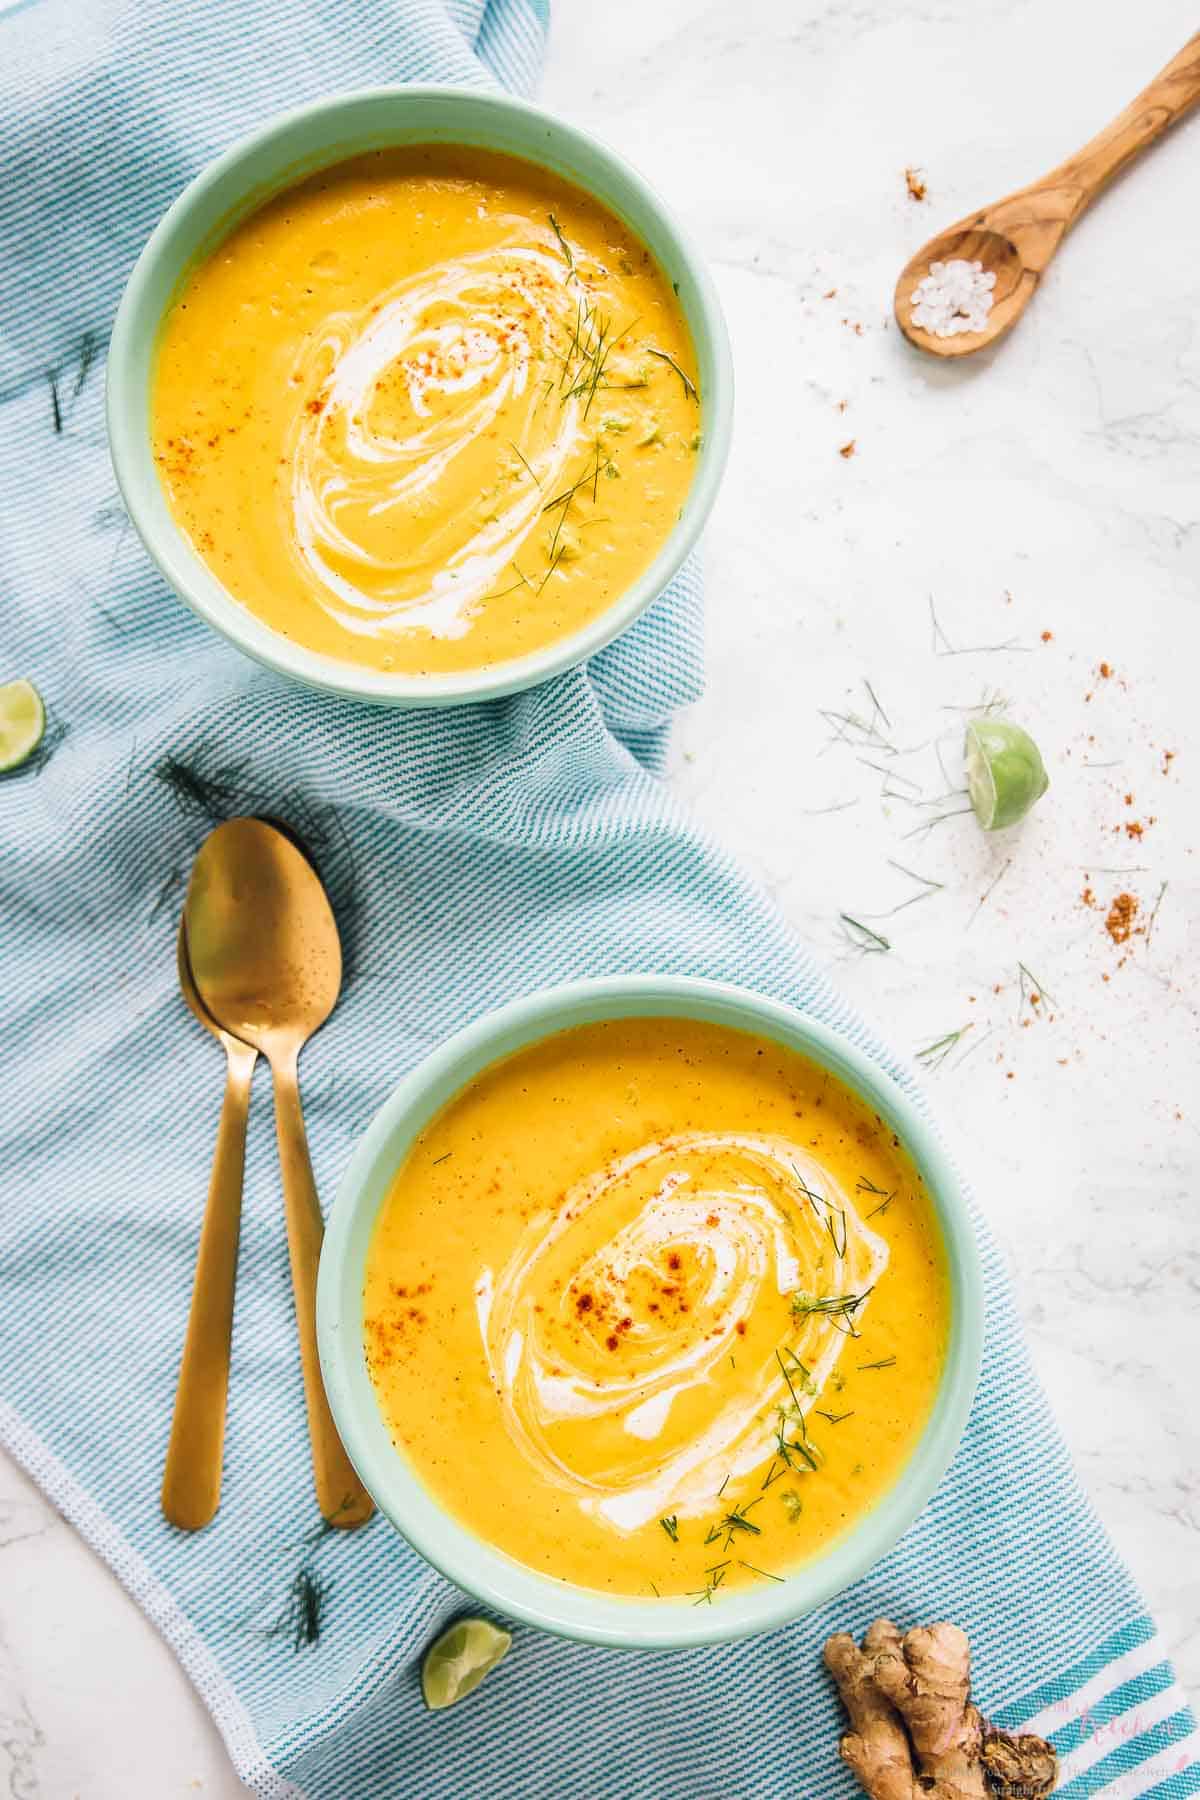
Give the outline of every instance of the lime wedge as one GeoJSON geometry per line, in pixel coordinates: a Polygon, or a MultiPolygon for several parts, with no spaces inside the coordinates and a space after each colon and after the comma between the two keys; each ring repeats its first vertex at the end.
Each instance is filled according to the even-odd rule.
{"type": "Polygon", "coordinates": [[[971,722],[966,728],[965,749],[966,782],[972,807],[982,829],[989,831],[1005,828],[1021,821],[1050,785],[1037,744],[1022,727],[1000,719],[982,719],[971,722]]]}
{"type": "Polygon", "coordinates": [[[511,1634],[478,1617],[459,1620],[446,1629],[426,1652],[421,1674],[423,1696],[430,1710],[444,1709],[472,1692],[502,1659],[511,1645],[511,1634]]]}
{"type": "Polygon", "coordinates": [[[45,712],[40,693],[28,680],[20,679],[0,686],[0,773],[11,771],[22,765],[34,752],[42,739],[45,727],[45,712]]]}

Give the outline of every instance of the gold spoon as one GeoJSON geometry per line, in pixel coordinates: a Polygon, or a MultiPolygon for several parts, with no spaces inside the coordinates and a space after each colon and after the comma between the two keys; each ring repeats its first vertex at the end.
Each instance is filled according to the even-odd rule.
{"type": "Polygon", "coordinates": [[[191,1305],[178,1379],[174,1412],[163,1478],[161,1502],[166,1519],[183,1530],[198,1530],[212,1519],[219,1506],[248,1107],[257,1050],[223,1030],[204,1008],[194,985],[189,959],[185,925],[181,919],[177,945],[178,976],[184,1000],[197,1020],[220,1040],[227,1058],[226,1083],[196,1264],[191,1305]]]}
{"type": "Polygon", "coordinates": [[[1122,168],[1156,140],[1200,99],[1200,36],[1199,32],[1117,118],[1075,155],[1035,183],[966,218],[930,241],[906,264],[897,284],[894,303],[896,319],[905,336],[918,348],[945,359],[965,356],[995,342],[1011,329],[1026,308],[1044,272],[1069,229],[1122,168]],[[991,308],[983,331],[941,338],[913,323],[913,293],[934,261],[976,261],[995,276],[991,308]]]}
{"type": "Polygon", "coordinates": [[[227,1031],[259,1050],[271,1064],[294,1301],[299,1336],[314,1479],[320,1512],[329,1523],[349,1527],[366,1521],[374,1509],[340,1442],[324,1391],[317,1348],[314,1292],[324,1227],[305,1136],[296,1064],[301,1047],[326,1020],[337,1001],[341,980],[341,953],[336,923],[319,878],[304,855],[283,832],[256,818],[237,818],[218,826],[204,842],[194,865],[185,904],[188,951],[198,993],[204,1006],[227,1031]]]}

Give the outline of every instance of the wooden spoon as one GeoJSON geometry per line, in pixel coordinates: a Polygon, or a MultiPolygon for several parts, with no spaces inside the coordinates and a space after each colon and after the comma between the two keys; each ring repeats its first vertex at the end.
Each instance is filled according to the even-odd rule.
{"type": "Polygon", "coordinates": [[[161,1492],[162,1509],[169,1522],[182,1530],[198,1530],[209,1522],[219,1508],[247,1122],[252,1076],[258,1052],[224,1031],[204,1007],[196,991],[189,960],[185,926],[181,920],[177,944],[178,975],[183,998],[194,1016],[223,1045],[227,1062],[226,1084],[195,1270],[192,1295],[161,1492]]]}
{"type": "Polygon", "coordinates": [[[1199,32],[1117,118],[1078,152],[1039,181],[968,217],[927,243],[904,267],[895,290],[895,316],[905,336],[917,347],[941,358],[967,356],[994,342],[1012,328],[1029,303],[1041,277],[1069,229],[1122,168],[1140,154],[1200,100],[1200,36],[1199,32]],[[984,330],[941,338],[912,323],[913,292],[935,261],[977,261],[996,277],[992,305],[984,330]]]}
{"type": "Polygon", "coordinates": [[[365,1522],[374,1509],[341,1444],[323,1387],[317,1346],[315,1296],[323,1223],[304,1132],[297,1069],[299,1050],[330,1015],[341,988],[341,954],[336,922],[318,875],[302,853],[283,832],[256,818],[237,818],[221,825],[204,841],[194,866],[184,907],[189,955],[196,987],[203,1004],[224,1029],[264,1054],[272,1070],[290,1260],[316,1494],[322,1515],[330,1524],[347,1527],[365,1522]]]}

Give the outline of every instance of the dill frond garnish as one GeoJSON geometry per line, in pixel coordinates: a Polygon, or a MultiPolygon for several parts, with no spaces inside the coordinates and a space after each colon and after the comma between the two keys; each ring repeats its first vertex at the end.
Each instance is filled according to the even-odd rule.
{"type": "Polygon", "coordinates": [[[724,1582],[729,1564],[728,1560],[712,1566],[706,1572],[706,1586],[701,1590],[690,1590],[689,1597],[694,1597],[694,1605],[711,1604],[713,1595],[724,1582]]]}
{"type": "Polygon", "coordinates": [[[897,1359],[894,1354],[885,1358],[866,1364],[858,1365],[860,1371],[883,1369],[895,1366],[897,1359]]]}
{"type": "Polygon", "coordinates": [[[856,1294],[815,1296],[801,1294],[792,1295],[791,1310],[795,1317],[815,1315],[828,1318],[841,1330],[851,1336],[859,1335],[853,1324],[855,1315],[868,1298],[872,1288],[856,1294]]]}
{"type": "Polygon", "coordinates": [[[677,1515],[672,1515],[668,1517],[661,1517],[658,1522],[670,1540],[674,1543],[678,1543],[678,1524],[677,1515]]]}
{"type": "Polygon", "coordinates": [[[750,1572],[770,1581],[782,1584],[784,1578],[775,1575],[739,1558],[739,1565],[750,1572]]]}
{"type": "Polygon", "coordinates": [[[549,223],[559,243],[565,261],[569,270],[574,274],[575,268],[574,257],[567,240],[554,214],[550,213],[548,217],[549,223]]]}
{"type": "Polygon", "coordinates": [[[668,364],[679,377],[683,385],[685,396],[695,401],[699,400],[698,389],[675,358],[670,354],[650,346],[646,346],[647,353],[668,364]]]}
{"type": "Polygon", "coordinates": [[[510,441],[510,447],[521,463],[536,487],[540,488],[541,484],[528,461],[514,441],[510,441]]]}
{"type": "Polygon", "coordinates": [[[851,1411],[839,1414],[831,1413],[822,1409],[816,1409],[820,1417],[824,1418],[831,1424],[835,1425],[854,1415],[851,1411]]]}
{"type": "Polygon", "coordinates": [[[731,1547],[735,1534],[739,1532],[754,1535],[761,1535],[761,1527],[746,1515],[761,1500],[761,1494],[753,1500],[744,1505],[734,1507],[719,1520],[709,1531],[704,1540],[705,1544],[714,1542],[724,1534],[725,1541],[722,1547],[727,1550],[731,1547]]]}

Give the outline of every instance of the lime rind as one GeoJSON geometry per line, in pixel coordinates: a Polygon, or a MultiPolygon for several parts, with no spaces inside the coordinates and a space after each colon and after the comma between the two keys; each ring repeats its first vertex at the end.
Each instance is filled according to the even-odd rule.
{"type": "Polygon", "coordinates": [[[1004,829],[1021,821],[1047,789],[1049,782],[1038,747],[1027,731],[1008,720],[980,719],[967,725],[964,750],[967,788],[971,804],[980,825],[986,831],[1004,829]]]}
{"type": "Polygon", "coordinates": [[[0,774],[17,769],[31,757],[42,741],[46,723],[44,705],[37,689],[29,680],[19,679],[0,686],[0,774]]]}
{"type": "Polygon", "coordinates": [[[453,1705],[473,1691],[504,1657],[512,1642],[511,1634],[481,1617],[457,1620],[439,1636],[427,1651],[422,1664],[421,1678],[423,1696],[429,1710],[441,1710],[453,1705]]]}

